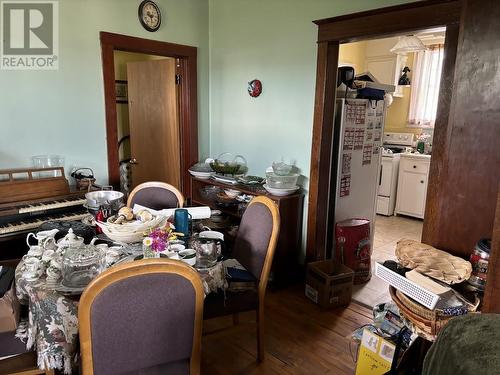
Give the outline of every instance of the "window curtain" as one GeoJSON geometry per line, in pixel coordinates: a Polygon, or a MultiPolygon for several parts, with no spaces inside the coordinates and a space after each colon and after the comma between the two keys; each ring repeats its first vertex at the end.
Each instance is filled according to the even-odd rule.
{"type": "Polygon", "coordinates": [[[433,128],[435,123],[437,108],[442,66],[444,51],[444,44],[430,46],[424,51],[416,52],[414,56],[413,75],[408,122],[410,127],[429,128],[433,128]]]}

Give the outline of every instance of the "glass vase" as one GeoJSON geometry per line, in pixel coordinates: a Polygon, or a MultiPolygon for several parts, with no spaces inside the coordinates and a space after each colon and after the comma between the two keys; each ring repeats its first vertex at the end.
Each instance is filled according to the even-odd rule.
{"type": "Polygon", "coordinates": [[[160,257],[160,253],[158,251],[154,251],[150,246],[147,246],[143,244],[143,258],[145,259],[158,258],[160,257]]]}

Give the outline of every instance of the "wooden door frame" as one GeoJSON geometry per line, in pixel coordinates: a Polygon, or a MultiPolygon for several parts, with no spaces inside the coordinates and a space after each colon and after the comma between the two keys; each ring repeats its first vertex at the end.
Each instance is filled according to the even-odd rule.
{"type": "Polygon", "coordinates": [[[197,72],[197,48],[195,47],[146,39],[107,32],[100,32],[104,85],[108,164],[108,176],[109,184],[118,187],[120,181],[117,128],[117,114],[115,96],[115,82],[114,51],[122,51],[170,57],[179,59],[178,73],[181,77],[179,88],[179,114],[181,157],[181,190],[187,198],[191,195],[191,190],[188,168],[198,160],[197,72]]]}
{"type": "MultiPolygon", "coordinates": [[[[335,133],[333,123],[335,108],[339,45],[343,43],[386,37],[396,34],[415,32],[435,27],[446,26],[445,60],[443,65],[442,80],[434,141],[434,149],[429,178],[430,182],[438,180],[445,159],[442,153],[446,150],[448,127],[448,116],[451,99],[455,59],[458,40],[458,31],[461,13],[461,2],[457,0],[430,0],[384,8],[315,21],[318,26],[318,45],[316,85],[310,174],[306,261],[325,259],[330,256],[329,252],[333,244],[334,211],[336,194],[330,194],[335,188],[336,174],[333,148],[335,133]]],[[[427,200],[432,199],[432,191],[427,200]]],[[[426,208],[426,215],[431,211],[426,208]]]]}

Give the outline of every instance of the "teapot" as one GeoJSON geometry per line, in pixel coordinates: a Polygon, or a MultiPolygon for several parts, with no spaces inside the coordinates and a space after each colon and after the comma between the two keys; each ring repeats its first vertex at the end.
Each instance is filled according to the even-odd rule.
{"type": "Polygon", "coordinates": [[[65,249],[62,261],[62,269],[63,285],[68,287],[81,288],[86,286],[105,269],[105,252],[93,244],[85,245],[81,242],[77,246],[75,241],[72,245],[65,249]]]}
{"type": "MultiPolygon", "coordinates": [[[[77,248],[83,246],[84,244],[84,238],[77,235],[73,232],[72,228],[71,227],[66,235],[66,236],[57,241],[56,245],[59,251],[60,251],[66,248],[73,247],[77,248]]],[[[97,238],[93,238],[90,244],[92,246],[97,239],[97,238]]]]}
{"type": "Polygon", "coordinates": [[[207,231],[205,231],[193,236],[190,241],[190,247],[196,251],[196,268],[209,268],[213,266],[217,263],[218,258],[221,257],[222,252],[224,245],[224,240],[220,237],[221,233],[217,232],[213,232],[214,236],[210,236],[206,235],[207,231]]]}
{"type": "Polygon", "coordinates": [[[41,231],[35,234],[36,233],[29,233],[26,238],[26,242],[29,248],[31,246],[28,240],[32,237],[37,240],[37,245],[44,249],[56,250],[56,243],[55,236],[58,232],[58,229],[51,229],[53,230],[41,231]]]}

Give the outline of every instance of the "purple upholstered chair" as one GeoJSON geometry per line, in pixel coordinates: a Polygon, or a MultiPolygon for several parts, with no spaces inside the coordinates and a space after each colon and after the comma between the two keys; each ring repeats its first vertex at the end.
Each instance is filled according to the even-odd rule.
{"type": "Polygon", "coordinates": [[[127,206],[132,208],[136,203],[152,209],[157,210],[172,208],[182,208],[184,203],[184,198],[182,194],[178,189],[171,185],[163,182],[153,182],[147,182],[140,184],[133,189],[128,198],[127,202],[127,206]]]}
{"type": "Polygon", "coordinates": [[[258,360],[262,361],[264,357],[263,327],[264,313],[264,299],[271,266],[274,254],[280,227],[280,217],[278,209],[274,201],[267,197],[259,196],[252,200],[243,214],[235,242],[233,253],[234,257],[255,277],[257,287],[256,291],[230,292],[206,295],[204,309],[204,319],[209,319],[221,316],[233,314],[234,322],[237,323],[238,319],[237,313],[242,312],[256,310],[257,314],[257,338],[258,360]]]}
{"type": "Polygon", "coordinates": [[[31,351],[27,351],[25,343],[15,337],[15,331],[11,331],[9,332],[4,332],[0,333],[0,358],[6,357],[0,360],[0,374],[48,374],[54,374],[53,370],[40,370],[37,366],[37,357],[35,352],[31,351]]]}
{"type": "Polygon", "coordinates": [[[79,307],[80,341],[82,360],[82,370],[84,375],[93,374],[200,374],[200,358],[203,300],[204,296],[202,282],[197,272],[192,268],[182,262],[162,259],[147,259],[116,266],[104,272],[91,282],[82,295],[79,307]]]}

